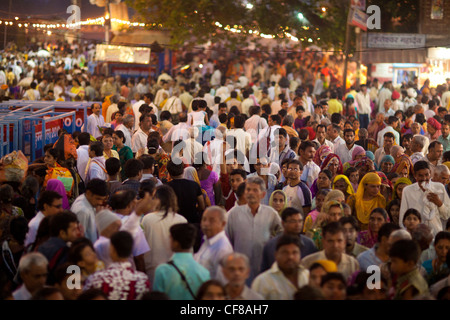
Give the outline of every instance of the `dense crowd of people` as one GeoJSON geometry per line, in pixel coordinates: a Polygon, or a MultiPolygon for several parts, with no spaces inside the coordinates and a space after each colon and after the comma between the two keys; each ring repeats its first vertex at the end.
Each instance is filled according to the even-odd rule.
{"type": "Polygon", "coordinates": [[[45,156],[27,164],[19,151],[2,158],[0,170],[0,240],[2,244],[1,274],[2,299],[33,300],[154,300],[163,299],[186,300],[228,299],[233,300],[325,300],[450,299],[449,249],[450,245],[450,81],[432,88],[428,80],[420,87],[417,79],[395,86],[390,82],[379,83],[377,79],[343,90],[339,83],[338,59],[315,52],[283,53],[271,56],[257,52],[220,55],[218,50],[185,53],[178,58],[190,67],[136,79],[108,76],[94,65],[92,46],[59,46],[48,59],[17,52],[2,53],[0,65],[0,99],[93,101],[81,132],[59,131],[57,143],[44,146],[45,156]]]}

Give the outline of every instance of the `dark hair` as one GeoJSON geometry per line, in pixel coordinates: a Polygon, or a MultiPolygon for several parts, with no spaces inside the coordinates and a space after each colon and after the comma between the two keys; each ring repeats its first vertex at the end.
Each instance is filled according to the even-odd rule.
{"type": "Polygon", "coordinates": [[[308,140],[304,140],[306,141],[302,141],[300,145],[299,150],[306,151],[307,148],[311,147],[315,148],[315,144],[312,141],[308,140]]]}
{"type": "Polygon", "coordinates": [[[127,161],[124,166],[124,173],[127,178],[137,177],[139,175],[140,171],[142,171],[144,167],[144,164],[140,160],[132,158],[132,159],[127,160],[127,161]]]}
{"type": "Polygon", "coordinates": [[[86,191],[89,191],[95,195],[102,196],[107,196],[108,194],[108,190],[107,183],[103,180],[96,178],[94,178],[87,183],[86,187],[86,191]]]}
{"type": "Polygon", "coordinates": [[[406,240],[402,239],[404,240],[399,240],[393,243],[389,251],[389,258],[395,257],[400,259],[406,262],[413,261],[415,265],[418,261],[420,256],[420,250],[418,245],[415,241],[411,240],[406,240]]]}
{"type": "Polygon", "coordinates": [[[347,287],[347,283],[342,273],[338,272],[331,272],[324,275],[321,280],[321,284],[320,286],[322,287],[328,282],[332,280],[336,280],[340,281],[345,285],[343,286],[347,287]]]}
{"type": "Polygon", "coordinates": [[[138,159],[139,160],[143,163],[143,170],[152,169],[155,163],[155,159],[153,157],[143,154],[145,155],[141,155],[138,159]]]}
{"type": "Polygon", "coordinates": [[[104,292],[101,289],[91,288],[87,290],[82,292],[77,298],[77,300],[82,300],[80,301],[87,300],[93,300],[99,297],[103,297],[106,300],[108,300],[108,298],[104,292]]]}
{"type": "Polygon", "coordinates": [[[134,242],[132,235],[128,232],[126,231],[118,231],[111,236],[110,241],[111,244],[114,248],[119,258],[128,258],[132,253],[134,242]]]}
{"type": "Polygon", "coordinates": [[[442,145],[442,143],[436,140],[434,141],[433,141],[429,144],[428,149],[428,151],[433,150],[434,150],[435,147],[439,145],[442,145]]]}
{"type": "Polygon", "coordinates": [[[234,121],[235,128],[244,128],[245,122],[245,117],[241,114],[235,116],[234,121]]]}
{"type": "Polygon", "coordinates": [[[137,196],[135,190],[125,189],[124,190],[120,190],[111,195],[109,200],[109,204],[113,211],[114,210],[118,210],[125,209],[136,197],[137,196]]]}
{"type": "Polygon", "coordinates": [[[303,212],[296,208],[292,207],[287,207],[282,211],[281,216],[282,221],[285,222],[290,216],[298,214],[302,214],[303,212]]]}
{"type": "Polygon", "coordinates": [[[224,286],[220,281],[213,279],[205,282],[201,285],[197,292],[197,295],[196,300],[201,300],[206,293],[208,288],[211,286],[215,286],[220,287],[225,298],[226,294],[227,296],[226,291],[224,286]]]}
{"type": "Polygon", "coordinates": [[[264,112],[265,113],[270,115],[272,111],[271,108],[272,107],[268,104],[265,104],[261,106],[261,108],[264,112]]]}
{"type": "Polygon", "coordinates": [[[225,113],[223,113],[218,116],[218,117],[221,124],[223,124],[227,122],[228,118],[227,114],[225,113]]]}
{"type": "Polygon", "coordinates": [[[39,197],[37,206],[37,210],[41,211],[44,210],[44,204],[46,204],[50,206],[53,202],[55,200],[62,199],[62,197],[58,192],[52,191],[46,191],[48,190],[41,192],[40,196],[39,197]]]}
{"type": "Polygon", "coordinates": [[[144,119],[151,116],[147,113],[143,113],[139,118],[139,123],[141,123],[146,120],[144,119]]]}
{"type": "Polygon", "coordinates": [[[90,144],[89,149],[93,151],[97,157],[102,156],[104,151],[104,147],[103,143],[99,141],[95,141],[90,144]]]}
{"type": "Polygon", "coordinates": [[[180,223],[182,224],[177,224],[173,225],[170,229],[170,233],[172,237],[173,240],[179,243],[180,247],[184,250],[186,250],[192,248],[194,244],[197,234],[197,229],[194,225],[187,223],[180,223]]]}
{"type": "Polygon", "coordinates": [[[74,264],[78,264],[79,262],[83,260],[82,255],[82,251],[83,251],[85,247],[89,246],[95,253],[95,250],[91,241],[87,238],[79,238],[74,241],[69,249],[67,261],[70,263],[74,264]]]}
{"type": "Polygon", "coordinates": [[[167,170],[171,177],[174,177],[183,175],[184,171],[184,168],[183,163],[177,164],[176,164],[171,160],[170,160],[167,165],[167,170]]]}
{"type": "Polygon", "coordinates": [[[149,192],[147,193],[153,194],[156,184],[156,179],[154,178],[150,179],[147,179],[143,180],[140,184],[138,195],[139,198],[141,199],[145,197],[145,193],[149,192]]]}
{"type": "Polygon", "coordinates": [[[303,165],[300,160],[294,159],[290,159],[292,160],[288,162],[287,167],[288,169],[291,164],[298,165],[299,165],[300,170],[302,171],[303,169],[303,165]]]}
{"type": "Polygon", "coordinates": [[[394,200],[390,201],[386,208],[386,210],[390,219],[390,221],[393,221],[393,218],[390,211],[392,207],[396,205],[400,207],[401,206],[401,202],[400,199],[396,198],[398,199],[392,199],[394,200]]]}
{"type": "Polygon", "coordinates": [[[275,135],[281,135],[286,138],[287,138],[288,134],[287,136],[287,131],[283,128],[279,128],[275,130],[275,135]]]}
{"type": "Polygon", "coordinates": [[[247,174],[245,170],[241,169],[233,169],[229,175],[230,177],[234,175],[241,175],[244,180],[247,178],[247,174]]]}
{"type": "Polygon", "coordinates": [[[414,165],[414,172],[418,172],[419,170],[426,169],[430,170],[430,168],[428,162],[421,160],[419,161],[417,161],[414,165]]]}
{"type": "Polygon", "coordinates": [[[236,193],[237,198],[241,198],[244,195],[246,186],[246,182],[242,182],[238,187],[235,193],[236,193]]]}
{"type": "Polygon", "coordinates": [[[125,143],[126,142],[126,138],[124,134],[121,130],[117,130],[112,134],[114,134],[120,139],[122,139],[122,143],[125,143]]]}
{"type": "Polygon", "coordinates": [[[301,287],[294,295],[294,300],[309,300],[307,301],[314,300],[323,300],[325,299],[322,292],[319,288],[314,287],[310,285],[308,285],[301,287]]]}
{"type": "Polygon", "coordinates": [[[437,233],[434,240],[434,244],[436,245],[439,241],[444,240],[450,240],[450,232],[445,231],[441,231],[437,233]]]}
{"type": "Polygon", "coordinates": [[[28,222],[26,218],[22,216],[15,216],[10,220],[9,227],[9,232],[14,240],[20,245],[23,245],[27,234],[29,229],[28,226],[28,222]]]}
{"type": "Polygon", "coordinates": [[[416,215],[414,216],[418,217],[419,221],[421,222],[422,220],[421,215],[419,211],[413,208],[410,208],[406,210],[403,217],[403,221],[401,222],[404,222],[407,217],[407,216],[412,215],[416,215]]]}
{"type": "Polygon", "coordinates": [[[147,142],[148,153],[151,154],[156,154],[160,146],[158,140],[150,138],[147,142]]]}
{"type": "Polygon", "coordinates": [[[322,124],[318,124],[316,128],[316,134],[319,128],[324,128],[326,132],[327,128],[326,126],[322,124]]]}
{"type": "Polygon", "coordinates": [[[114,157],[110,157],[112,158],[108,158],[105,162],[105,167],[106,171],[109,176],[113,176],[117,174],[120,170],[121,169],[121,165],[120,160],[114,157]]]}
{"type": "Polygon", "coordinates": [[[281,117],[280,118],[284,119],[284,116],[285,118],[287,114],[287,110],[283,109],[282,109],[280,110],[279,110],[277,114],[281,117]]]}
{"type": "Polygon", "coordinates": [[[60,233],[60,231],[67,231],[70,225],[70,223],[78,223],[78,221],[77,217],[73,212],[66,210],[64,211],[53,216],[52,215],[49,222],[50,236],[53,237],[58,237],[60,233]]]}
{"type": "Polygon", "coordinates": [[[83,132],[78,135],[78,141],[80,146],[83,145],[89,145],[90,141],[90,134],[87,132],[83,132]]]}
{"type": "Polygon", "coordinates": [[[360,229],[359,225],[355,218],[352,216],[344,216],[339,219],[339,223],[343,226],[348,223],[352,225],[353,228],[357,231],[361,230],[360,229]]]}
{"type": "Polygon", "coordinates": [[[300,251],[301,247],[301,244],[300,239],[298,236],[294,236],[286,234],[284,234],[280,236],[281,237],[277,240],[276,247],[276,251],[277,251],[283,246],[287,245],[292,244],[296,245],[299,249],[300,251]]]}
{"type": "Polygon", "coordinates": [[[332,235],[333,235],[337,234],[341,232],[344,233],[343,226],[338,222],[330,222],[323,227],[322,232],[323,238],[325,238],[325,235],[328,233],[332,235]]]}
{"type": "MultiPolygon", "coordinates": [[[[61,291],[58,288],[50,286],[46,286],[41,288],[35,292],[30,300],[47,300],[48,297],[56,293],[61,293],[61,295],[62,295],[61,291]]],[[[74,80],[78,82],[78,81],[74,79],[74,80]]]]}
{"type": "Polygon", "coordinates": [[[380,213],[383,217],[385,220],[386,222],[388,219],[388,215],[385,209],[378,207],[380,208],[374,208],[371,212],[369,216],[369,217],[374,213],[380,213]]]}
{"type": "Polygon", "coordinates": [[[379,230],[378,235],[377,241],[380,243],[383,236],[387,238],[389,238],[390,234],[394,231],[400,229],[400,227],[392,223],[386,223],[382,225],[379,230]]]}
{"type": "Polygon", "coordinates": [[[278,124],[276,125],[281,125],[281,119],[280,115],[276,114],[272,114],[274,115],[270,115],[270,117],[274,123],[278,124]]]}
{"type": "Polygon", "coordinates": [[[161,112],[160,117],[161,121],[172,119],[170,118],[172,117],[170,112],[166,110],[165,110],[161,112]]]}
{"type": "Polygon", "coordinates": [[[334,124],[339,125],[342,119],[342,115],[338,113],[333,113],[331,116],[331,123],[334,124]]]}
{"type": "Polygon", "coordinates": [[[175,212],[179,211],[178,210],[178,205],[177,196],[173,189],[168,185],[162,185],[157,187],[155,193],[154,197],[160,200],[160,206],[159,210],[165,210],[165,212],[161,220],[167,217],[170,211],[175,212]]]}

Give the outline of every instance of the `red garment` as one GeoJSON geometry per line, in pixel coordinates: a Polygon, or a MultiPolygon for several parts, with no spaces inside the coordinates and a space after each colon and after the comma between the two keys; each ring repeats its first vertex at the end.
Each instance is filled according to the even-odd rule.
{"type": "Polygon", "coordinates": [[[233,191],[229,182],[229,174],[227,173],[221,173],[220,175],[220,179],[222,191],[226,201],[225,204],[225,208],[227,211],[234,207],[236,199],[235,193],[233,191]]]}
{"type": "Polygon", "coordinates": [[[140,300],[143,294],[150,291],[150,285],[149,280],[146,274],[133,269],[130,262],[117,262],[111,264],[107,269],[96,272],[88,278],[85,285],[85,289],[96,288],[102,290],[108,298],[108,300],[140,300]]]}

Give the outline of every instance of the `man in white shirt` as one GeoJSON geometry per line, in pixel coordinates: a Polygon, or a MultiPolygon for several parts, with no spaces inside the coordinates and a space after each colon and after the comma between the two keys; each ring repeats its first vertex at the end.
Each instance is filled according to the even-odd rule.
{"type": "Polygon", "coordinates": [[[383,84],[383,88],[379,91],[378,96],[379,102],[378,106],[378,110],[380,113],[384,113],[385,109],[385,100],[390,99],[392,95],[392,90],[391,92],[392,86],[391,80],[383,84]]]}
{"type": "Polygon", "coordinates": [[[212,87],[219,87],[221,82],[221,78],[222,74],[218,66],[215,66],[215,70],[212,75],[211,77],[211,81],[210,83],[212,87]]]}
{"type": "Polygon", "coordinates": [[[166,94],[168,98],[170,96],[169,89],[169,83],[165,81],[162,81],[162,88],[157,91],[154,101],[155,105],[159,107],[164,100],[164,94],[166,94]]]}
{"type": "Polygon", "coordinates": [[[117,126],[115,130],[118,131],[122,131],[124,135],[125,139],[125,143],[124,144],[129,147],[132,148],[132,142],[133,130],[135,122],[135,117],[132,115],[128,114],[123,117],[123,123],[117,126]]]}
{"type": "Polygon", "coordinates": [[[37,231],[41,222],[45,217],[50,216],[56,215],[58,213],[63,211],[62,204],[62,196],[58,193],[54,191],[43,191],[40,195],[37,206],[37,210],[39,210],[36,215],[32,218],[28,224],[28,232],[26,236],[24,245],[27,246],[35,242],[36,238],[37,231]]]}
{"type": "Polygon", "coordinates": [[[261,265],[262,253],[264,245],[270,238],[271,235],[279,233],[282,229],[280,216],[273,208],[260,204],[261,200],[265,197],[266,189],[264,181],[259,177],[251,177],[246,180],[245,196],[248,204],[232,208],[229,212],[226,228],[226,233],[235,251],[248,255],[251,264],[251,274],[246,283],[250,284],[259,272],[261,265]]]}
{"type": "Polygon", "coordinates": [[[396,145],[400,145],[400,135],[394,128],[398,126],[399,119],[397,117],[393,116],[389,116],[387,121],[387,125],[385,128],[378,132],[377,137],[377,142],[379,146],[383,145],[384,134],[387,132],[391,132],[394,134],[395,140],[396,145]]]}
{"type": "Polygon", "coordinates": [[[71,207],[71,211],[76,214],[79,222],[83,227],[85,231],[85,237],[92,241],[93,244],[98,238],[95,220],[96,211],[104,206],[109,194],[106,181],[99,179],[93,179],[86,184],[86,192],[78,197],[77,197],[71,207]]]}
{"type": "Polygon", "coordinates": [[[335,147],[335,151],[334,153],[338,155],[340,159],[342,164],[352,160],[352,154],[355,147],[355,133],[353,129],[345,129],[344,132],[344,136],[345,144],[339,144],[336,149],[335,147]]]}
{"type": "Polygon", "coordinates": [[[243,92],[243,96],[244,100],[241,105],[242,113],[247,114],[245,115],[249,116],[249,110],[254,104],[254,102],[252,98],[250,98],[250,95],[248,91],[247,90],[243,92]]]}
{"type": "Polygon", "coordinates": [[[317,179],[320,172],[320,168],[317,164],[313,162],[313,160],[316,150],[313,142],[306,140],[307,141],[302,141],[299,147],[299,159],[303,166],[303,172],[300,178],[306,184],[310,189],[314,182],[317,179]]]}
{"type": "Polygon", "coordinates": [[[252,106],[249,111],[250,115],[250,118],[246,120],[244,127],[246,131],[246,132],[251,133],[250,134],[252,138],[252,145],[256,142],[258,135],[261,130],[266,128],[268,125],[266,120],[260,116],[261,114],[261,107],[257,106],[252,106]]]}
{"type": "Polygon", "coordinates": [[[363,83],[360,87],[361,90],[356,94],[355,99],[357,103],[360,123],[360,127],[362,128],[366,128],[367,129],[369,123],[371,110],[370,101],[370,95],[367,90],[367,85],[363,83]]]}
{"type": "Polygon", "coordinates": [[[267,300],[293,300],[295,294],[299,288],[308,285],[309,279],[309,272],[305,267],[301,265],[301,257],[300,250],[301,246],[299,238],[291,235],[282,235],[279,239],[276,246],[275,259],[276,260],[270,269],[261,274],[256,277],[251,286],[253,290],[261,295],[267,300]]]}
{"type": "Polygon", "coordinates": [[[180,122],[176,125],[172,126],[169,130],[163,137],[163,142],[165,143],[171,141],[172,141],[172,145],[173,147],[173,143],[179,140],[185,140],[189,139],[190,135],[189,134],[189,127],[190,127],[187,122],[187,114],[183,112],[183,113],[180,114],[180,122]]]}
{"type": "Polygon", "coordinates": [[[443,230],[441,220],[445,221],[450,218],[450,199],[443,184],[431,181],[431,172],[429,164],[425,161],[419,161],[414,164],[414,176],[417,182],[404,188],[400,209],[399,222],[401,227],[404,228],[403,220],[406,210],[413,208],[419,211],[422,219],[421,223],[425,224],[430,227],[434,237],[439,232],[443,230]]]}
{"type": "Polygon", "coordinates": [[[100,132],[99,128],[101,128],[105,125],[105,121],[102,114],[101,113],[101,108],[100,104],[96,103],[94,103],[91,107],[92,114],[88,116],[86,128],[85,128],[87,132],[95,138],[102,136],[101,132],[100,132]]]}
{"type": "Polygon", "coordinates": [[[333,148],[332,150],[334,153],[337,149],[339,145],[345,145],[345,140],[341,138],[340,134],[340,130],[341,130],[340,126],[335,124],[330,124],[327,128],[327,133],[330,140],[333,144],[333,148]]]}
{"type": "Polygon", "coordinates": [[[162,111],[168,111],[171,113],[173,121],[175,124],[179,122],[179,114],[183,111],[181,98],[180,100],[179,95],[179,91],[175,89],[173,96],[169,98],[168,99],[161,110],[162,111]]]}
{"type": "Polygon", "coordinates": [[[139,120],[139,124],[140,123],[139,129],[135,132],[132,138],[132,149],[133,153],[138,153],[139,151],[142,153],[147,153],[147,146],[148,134],[153,131],[152,126],[152,122],[151,118],[149,114],[142,114],[139,120]]]}
{"type": "Polygon", "coordinates": [[[332,151],[334,147],[334,144],[330,141],[326,139],[326,135],[327,129],[326,125],[320,124],[316,126],[316,139],[313,140],[313,142],[317,142],[319,145],[319,147],[323,145],[325,145],[331,148],[332,151]]]}
{"type": "Polygon", "coordinates": [[[220,262],[228,254],[233,253],[233,249],[229,240],[226,235],[224,230],[226,223],[226,211],[222,208],[218,206],[213,206],[206,209],[203,214],[201,222],[201,227],[204,237],[204,241],[197,253],[194,255],[194,259],[207,269],[210,273],[211,279],[221,279],[218,277],[221,272],[219,269],[220,262]]]}
{"type": "Polygon", "coordinates": [[[229,100],[226,102],[227,104],[228,111],[230,111],[231,107],[235,106],[239,109],[238,110],[242,112],[241,105],[241,101],[237,100],[238,94],[236,91],[232,91],[230,95],[230,100],[229,100]]]}
{"type": "Polygon", "coordinates": [[[86,167],[89,161],[89,150],[90,138],[90,134],[86,132],[82,132],[78,137],[79,146],[77,149],[77,170],[79,174],[83,181],[86,179],[86,167]]]}

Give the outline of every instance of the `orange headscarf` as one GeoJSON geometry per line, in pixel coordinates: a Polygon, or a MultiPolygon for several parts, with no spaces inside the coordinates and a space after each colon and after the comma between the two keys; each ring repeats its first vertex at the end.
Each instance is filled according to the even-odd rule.
{"type": "Polygon", "coordinates": [[[386,199],[382,196],[380,191],[374,199],[368,201],[363,199],[366,184],[370,184],[381,185],[381,179],[377,173],[373,172],[369,172],[364,176],[360,182],[358,189],[355,195],[355,203],[356,215],[359,221],[363,224],[369,224],[369,216],[373,209],[378,208],[386,208],[386,199]]]}

